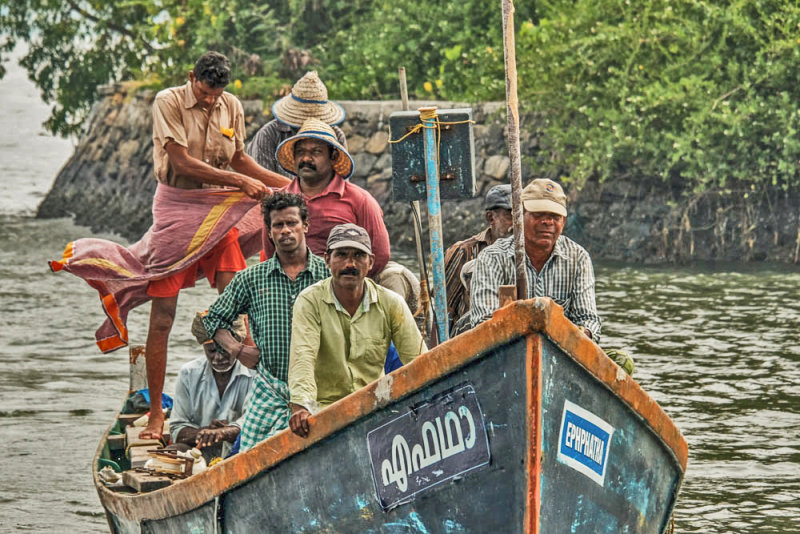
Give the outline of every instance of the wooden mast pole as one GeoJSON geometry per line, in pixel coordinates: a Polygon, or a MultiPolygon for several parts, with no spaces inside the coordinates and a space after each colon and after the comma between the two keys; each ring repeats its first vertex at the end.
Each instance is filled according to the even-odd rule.
{"type": "Polygon", "coordinates": [[[517,78],[515,48],[514,17],[514,7],[513,0],[502,0],[502,13],[507,106],[508,136],[508,143],[510,162],[510,178],[512,193],[512,210],[514,241],[517,299],[526,299],[528,284],[526,270],[523,225],[523,213],[521,199],[521,164],[519,130],[519,116],[517,90],[517,78]]]}

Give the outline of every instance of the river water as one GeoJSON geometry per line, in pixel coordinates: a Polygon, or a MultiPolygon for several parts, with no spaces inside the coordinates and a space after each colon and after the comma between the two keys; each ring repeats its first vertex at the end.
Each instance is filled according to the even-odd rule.
{"type": "MultiPolygon", "coordinates": [[[[689,467],[675,513],[677,533],[800,533],[800,270],[786,265],[708,265],[684,267],[649,267],[603,264],[596,266],[598,305],[604,321],[604,345],[628,349],[637,359],[636,379],[676,422],[690,444],[689,467]]],[[[106,522],[91,481],[90,464],[99,438],[120,405],[127,386],[127,362],[123,351],[104,356],[94,347],[93,332],[104,318],[96,294],[84,282],[66,273],[50,274],[45,261],[59,257],[68,240],[95,235],[67,220],[35,220],[32,214],[71,150],[69,142],[43,135],[39,125],[48,112],[18,68],[10,65],[8,77],[0,82],[0,154],[4,173],[0,186],[0,469],[0,532],[107,532],[106,522]]],[[[194,310],[206,308],[216,293],[202,284],[182,293],[170,347],[167,388],[170,393],[179,366],[199,353],[189,329],[194,310]]],[[[148,306],[133,311],[129,323],[133,343],[145,340],[148,306]]]]}

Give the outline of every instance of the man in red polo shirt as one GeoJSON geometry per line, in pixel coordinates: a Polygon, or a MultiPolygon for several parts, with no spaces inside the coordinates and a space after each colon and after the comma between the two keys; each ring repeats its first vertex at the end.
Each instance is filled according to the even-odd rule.
{"type": "MultiPolygon", "coordinates": [[[[305,121],[297,134],[281,143],[277,150],[277,160],[282,167],[297,177],[286,187],[286,191],[302,195],[305,199],[309,212],[309,228],[306,239],[313,254],[321,255],[325,253],[328,235],[333,227],[340,224],[353,223],[367,230],[370,237],[375,260],[368,276],[373,277],[385,268],[390,256],[390,247],[388,233],[384,223],[382,210],[376,200],[365,190],[347,180],[353,172],[353,160],[345,148],[339,143],[333,130],[329,125],[317,119],[312,118],[305,121]]],[[[275,249],[268,240],[265,244],[266,257],[271,257],[275,249]]]]}

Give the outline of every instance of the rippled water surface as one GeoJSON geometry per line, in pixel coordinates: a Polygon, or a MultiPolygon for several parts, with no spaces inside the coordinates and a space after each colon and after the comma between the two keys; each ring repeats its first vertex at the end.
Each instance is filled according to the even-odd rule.
{"type": "MultiPolygon", "coordinates": [[[[601,265],[597,267],[598,304],[604,321],[604,346],[628,349],[636,358],[636,378],[676,422],[690,445],[689,467],[675,513],[677,532],[714,533],[800,533],[800,290],[800,270],[789,266],[698,266],[675,268],[653,268],[601,265]]],[[[102,356],[93,345],[93,332],[103,318],[97,294],[82,281],[66,273],[50,274],[45,261],[59,257],[67,241],[92,234],[66,220],[37,221],[30,217],[59,167],[70,154],[70,144],[41,134],[39,124],[47,114],[17,68],[9,68],[9,77],[0,83],[0,118],[7,127],[0,130],[0,150],[5,174],[0,184],[0,435],[0,532],[107,532],[107,525],[91,481],[90,464],[99,438],[118,409],[127,386],[127,361],[123,352],[102,356]]],[[[171,392],[179,365],[199,354],[189,330],[194,311],[207,307],[216,293],[201,282],[197,288],[182,292],[170,346],[167,391],[171,392]]],[[[144,342],[148,306],[133,311],[129,323],[132,342],[144,342]]]]}
{"type": "Polygon", "coordinates": [[[688,470],[675,515],[677,532],[800,533],[800,313],[800,271],[782,266],[750,268],[718,265],[689,268],[660,269],[602,266],[597,269],[599,306],[605,321],[605,345],[627,347],[637,358],[636,380],[657,400],[677,424],[689,442],[690,453],[688,470]]]}

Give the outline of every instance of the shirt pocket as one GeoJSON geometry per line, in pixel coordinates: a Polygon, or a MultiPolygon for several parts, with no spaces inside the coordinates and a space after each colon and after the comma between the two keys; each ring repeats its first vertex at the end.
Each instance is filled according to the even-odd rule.
{"type": "Polygon", "coordinates": [[[220,116],[220,122],[216,132],[213,132],[212,138],[216,140],[212,149],[215,166],[218,168],[224,169],[228,167],[235,153],[236,147],[235,131],[233,121],[233,119],[223,106],[220,116]],[[223,129],[227,132],[233,132],[233,136],[229,137],[223,133],[223,129]]]}
{"type": "Polygon", "coordinates": [[[571,297],[569,292],[566,291],[562,292],[555,292],[551,297],[555,303],[562,307],[566,311],[570,309],[571,303],[571,297]]]}
{"type": "Polygon", "coordinates": [[[387,349],[385,339],[380,336],[371,335],[367,336],[360,336],[352,342],[351,351],[351,358],[353,362],[357,362],[372,366],[379,364],[382,366],[385,360],[387,349]]]}

